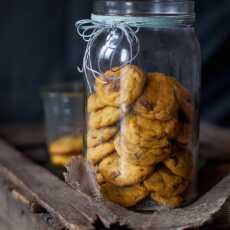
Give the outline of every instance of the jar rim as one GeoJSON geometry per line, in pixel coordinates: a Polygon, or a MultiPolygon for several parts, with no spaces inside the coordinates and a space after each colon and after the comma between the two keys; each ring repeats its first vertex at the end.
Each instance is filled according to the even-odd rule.
{"type": "Polygon", "coordinates": [[[93,12],[94,14],[103,15],[108,15],[137,16],[165,16],[186,15],[191,15],[193,18],[195,14],[194,12],[195,4],[194,0],[132,0],[96,0],[94,3],[93,12]]]}

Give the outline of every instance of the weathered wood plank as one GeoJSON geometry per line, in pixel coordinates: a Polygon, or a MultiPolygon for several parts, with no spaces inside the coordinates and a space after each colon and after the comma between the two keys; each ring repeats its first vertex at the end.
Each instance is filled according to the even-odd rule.
{"type": "Polygon", "coordinates": [[[94,207],[91,204],[88,197],[74,191],[63,182],[46,170],[34,164],[25,158],[18,152],[12,148],[3,141],[0,141],[0,171],[15,185],[29,193],[33,198],[37,202],[45,208],[51,214],[59,219],[63,225],[69,229],[93,229],[93,224],[97,218],[97,214],[94,207]]]}
{"type": "Polygon", "coordinates": [[[6,220],[6,219],[0,216],[0,227],[4,230],[14,230],[6,220]]]}
{"type": "Polygon", "coordinates": [[[221,210],[221,212],[219,212],[216,214],[211,222],[205,226],[204,225],[204,229],[211,230],[209,229],[213,229],[217,230],[220,229],[225,230],[229,230],[230,228],[230,199],[228,199],[228,200],[225,204],[221,210]]]}
{"type": "Polygon", "coordinates": [[[16,230],[14,229],[21,230],[61,230],[61,226],[58,227],[50,224],[49,222],[45,220],[45,216],[49,216],[48,215],[47,213],[37,213],[35,214],[31,212],[29,208],[22,203],[18,202],[19,201],[16,202],[10,192],[8,185],[4,179],[3,180],[3,175],[0,174],[0,202],[1,200],[0,207],[0,229],[3,230],[16,230]]]}

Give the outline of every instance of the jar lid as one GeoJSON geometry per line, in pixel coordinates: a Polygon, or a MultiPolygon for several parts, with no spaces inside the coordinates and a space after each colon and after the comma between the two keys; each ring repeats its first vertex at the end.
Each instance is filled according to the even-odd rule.
{"type": "Polygon", "coordinates": [[[123,0],[96,0],[94,3],[93,12],[94,14],[103,15],[112,15],[135,16],[162,16],[189,15],[194,16],[194,0],[127,0],[129,1],[123,0]]]}

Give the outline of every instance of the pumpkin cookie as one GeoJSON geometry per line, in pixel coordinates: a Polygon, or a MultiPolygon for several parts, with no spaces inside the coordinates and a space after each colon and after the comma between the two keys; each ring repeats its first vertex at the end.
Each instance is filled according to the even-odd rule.
{"type": "Polygon", "coordinates": [[[179,176],[172,174],[168,169],[164,168],[163,167],[160,171],[159,169],[159,174],[160,174],[166,186],[166,187],[165,191],[160,194],[164,196],[165,197],[169,197],[176,196],[181,194],[187,189],[189,185],[189,181],[186,180],[179,176]]]}
{"type": "Polygon", "coordinates": [[[160,171],[157,171],[153,173],[153,175],[146,180],[144,181],[144,185],[148,191],[153,192],[159,192],[164,191],[165,187],[165,184],[162,177],[159,172],[160,171]]]}
{"type": "Polygon", "coordinates": [[[181,123],[180,126],[178,134],[176,138],[176,141],[179,143],[186,145],[190,143],[192,139],[192,126],[191,124],[181,123]]]}
{"type": "Polygon", "coordinates": [[[167,136],[162,136],[156,137],[157,133],[159,133],[159,130],[155,130],[155,132],[152,130],[143,129],[139,126],[137,124],[137,118],[135,114],[133,114],[124,118],[121,124],[121,135],[120,133],[121,139],[129,140],[128,141],[128,142],[134,145],[146,148],[161,148],[166,146],[170,144],[169,143],[167,136]]]}
{"type": "Polygon", "coordinates": [[[194,109],[192,103],[192,94],[181,84],[176,80],[172,78],[170,78],[170,80],[173,86],[178,103],[181,111],[185,114],[187,118],[191,121],[193,120],[194,113],[194,109]]]}
{"type": "Polygon", "coordinates": [[[118,67],[115,67],[110,70],[106,71],[103,75],[98,77],[95,82],[96,86],[96,91],[102,102],[107,105],[111,106],[115,106],[119,107],[120,97],[120,71],[118,67]]]}
{"type": "Polygon", "coordinates": [[[172,208],[178,207],[179,206],[183,203],[184,199],[180,196],[169,197],[169,198],[164,197],[157,193],[151,193],[150,198],[151,196],[151,199],[158,203],[158,204],[172,208]]]}
{"type": "Polygon", "coordinates": [[[186,179],[191,179],[192,175],[192,170],[193,166],[191,153],[188,151],[183,149],[175,148],[169,158],[164,161],[163,162],[166,167],[173,173],[186,179]]]}
{"type": "Polygon", "coordinates": [[[171,153],[170,146],[163,148],[154,148],[150,149],[146,148],[140,148],[137,146],[132,146],[130,151],[130,146],[131,145],[126,142],[120,141],[120,137],[121,136],[117,135],[114,141],[115,148],[119,156],[123,158],[126,161],[132,164],[142,166],[147,166],[154,165],[166,159],[170,154],[171,153]]]}
{"type": "Polygon", "coordinates": [[[187,188],[189,184],[189,182],[180,177],[173,174],[167,169],[166,168],[162,168],[155,172],[154,172],[152,176],[145,181],[144,180],[144,185],[147,189],[147,190],[151,192],[155,192],[165,197],[171,197],[179,195],[183,193],[187,188]]]}
{"type": "Polygon", "coordinates": [[[107,128],[96,129],[92,129],[88,130],[87,135],[87,146],[90,147],[94,147],[105,142],[109,140],[115,135],[117,131],[117,127],[105,127],[107,128]]]}
{"type": "Polygon", "coordinates": [[[191,100],[192,96],[191,92],[188,91],[190,90],[188,90],[177,80],[171,77],[169,77],[169,79],[173,85],[174,88],[176,92],[176,94],[180,95],[180,98],[183,98],[187,100],[191,100]]]}
{"type": "Polygon", "coordinates": [[[102,109],[95,112],[90,113],[88,122],[88,126],[91,128],[96,129],[102,128],[108,126],[114,125],[120,118],[121,114],[120,109],[112,107],[106,107],[102,109]]]}
{"type": "Polygon", "coordinates": [[[136,100],[141,94],[145,84],[146,80],[146,78],[144,72],[138,67],[134,65],[127,65],[122,68],[121,67],[120,73],[122,78],[121,79],[121,88],[120,95],[121,107],[124,108],[125,108],[131,104],[136,101],[136,100]]]}
{"type": "Polygon", "coordinates": [[[151,166],[136,166],[131,164],[127,162],[121,158],[120,159],[118,153],[113,153],[113,154],[105,158],[99,165],[99,170],[103,176],[106,181],[112,184],[119,186],[128,186],[139,183],[141,181],[153,171],[155,169],[151,166]]]}
{"type": "Polygon", "coordinates": [[[170,139],[174,139],[177,135],[178,137],[179,129],[180,127],[177,119],[175,118],[170,119],[172,120],[165,121],[153,120],[147,119],[141,116],[137,116],[136,121],[137,121],[137,125],[141,127],[142,129],[150,131],[153,133],[154,133],[159,137],[166,136],[170,139]]]}
{"type": "Polygon", "coordinates": [[[144,187],[144,186],[139,185],[135,185],[127,187],[122,187],[116,186],[112,184],[107,183],[102,185],[101,186],[101,191],[103,195],[111,201],[120,205],[124,207],[131,207],[135,205],[146,197],[147,197],[148,193],[148,192],[144,187]]]}
{"type": "Polygon", "coordinates": [[[97,172],[99,173],[96,173],[96,179],[99,185],[103,184],[104,182],[105,184],[105,181],[101,173],[97,172]]]}
{"type": "Polygon", "coordinates": [[[61,137],[54,141],[49,144],[48,149],[49,153],[53,155],[76,155],[76,153],[78,153],[82,151],[83,145],[83,140],[81,136],[67,135],[62,137],[61,137]]]}
{"type": "Polygon", "coordinates": [[[96,90],[102,102],[106,104],[106,105],[119,107],[123,105],[127,106],[133,103],[140,95],[144,86],[145,82],[145,76],[142,70],[136,66],[132,65],[125,65],[124,67],[118,68],[116,67],[111,70],[105,72],[103,75],[96,79],[96,90]]]}
{"type": "Polygon", "coordinates": [[[88,148],[87,153],[87,159],[95,165],[96,164],[112,153],[115,150],[113,140],[112,141],[106,142],[93,148],[88,148]]]}
{"type": "Polygon", "coordinates": [[[68,165],[73,156],[69,155],[51,155],[50,158],[52,164],[58,166],[64,166],[68,165]]]}
{"type": "Polygon", "coordinates": [[[99,96],[95,94],[91,94],[88,98],[87,109],[88,112],[94,112],[101,109],[105,107],[105,104],[100,100],[99,96]]]}
{"type": "Polygon", "coordinates": [[[146,118],[154,120],[154,119],[161,120],[169,120],[174,117],[178,109],[178,105],[174,90],[171,83],[169,79],[170,78],[165,75],[160,73],[148,73],[146,86],[142,95],[137,101],[135,105],[134,106],[134,111],[135,111],[142,116],[146,118]]]}

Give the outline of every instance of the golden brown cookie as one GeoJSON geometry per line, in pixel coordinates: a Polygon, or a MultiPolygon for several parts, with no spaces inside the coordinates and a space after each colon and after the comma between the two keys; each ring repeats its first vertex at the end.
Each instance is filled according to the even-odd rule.
{"type": "Polygon", "coordinates": [[[162,168],[154,172],[152,176],[145,181],[144,180],[144,185],[147,189],[147,190],[151,192],[155,192],[165,197],[171,197],[176,196],[181,194],[188,188],[189,182],[180,177],[173,174],[167,169],[166,168],[162,168]]]}
{"type": "Polygon", "coordinates": [[[165,75],[160,73],[148,73],[147,78],[146,86],[142,95],[137,101],[135,105],[134,106],[134,111],[135,111],[142,116],[146,118],[154,120],[154,119],[161,120],[169,120],[173,118],[177,112],[178,108],[178,105],[174,90],[168,76],[165,75]]]}
{"type": "Polygon", "coordinates": [[[98,163],[113,152],[115,151],[113,140],[109,141],[102,144],[92,148],[88,148],[87,151],[87,159],[94,165],[98,163]]]}
{"type": "Polygon", "coordinates": [[[192,95],[190,91],[188,90],[180,83],[176,80],[172,78],[170,79],[174,89],[175,93],[179,106],[180,110],[184,113],[189,120],[192,121],[194,116],[194,109],[192,103],[192,95]]]}
{"type": "Polygon", "coordinates": [[[192,122],[194,118],[195,113],[194,108],[192,102],[188,101],[184,99],[182,99],[179,101],[179,105],[180,109],[184,114],[189,121],[192,122]]]}
{"type": "Polygon", "coordinates": [[[180,95],[180,98],[183,98],[187,100],[191,100],[192,99],[192,95],[190,91],[189,93],[189,90],[188,90],[177,80],[175,78],[169,77],[169,79],[173,85],[174,88],[176,92],[176,94],[180,95]]]}
{"type": "Polygon", "coordinates": [[[100,99],[99,96],[95,94],[91,94],[88,98],[87,109],[88,112],[94,112],[98,110],[102,109],[106,106],[105,105],[100,99]]]}
{"type": "Polygon", "coordinates": [[[143,129],[139,126],[137,124],[137,117],[134,113],[130,115],[126,116],[121,123],[120,138],[126,140],[131,144],[141,147],[148,148],[162,148],[169,145],[168,137],[164,136],[156,137],[157,130],[155,132],[152,130],[143,129]]]}
{"type": "Polygon", "coordinates": [[[172,208],[175,208],[179,206],[183,203],[184,199],[180,196],[176,196],[168,198],[164,197],[157,193],[151,193],[150,198],[151,196],[151,199],[158,203],[158,204],[172,208]]]}
{"type": "Polygon", "coordinates": [[[190,143],[191,143],[192,139],[192,133],[193,135],[192,129],[192,125],[188,123],[181,123],[180,126],[178,134],[176,138],[176,141],[179,143],[186,145],[190,143]]]}
{"type": "Polygon", "coordinates": [[[118,129],[118,128],[114,126],[115,127],[109,127],[98,129],[89,129],[87,133],[87,146],[90,147],[94,147],[107,141],[111,139],[116,133],[118,129]]]}
{"type": "Polygon", "coordinates": [[[143,71],[138,67],[134,65],[127,65],[120,69],[121,79],[121,83],[120,98],[121,106],[125,108],[135,102],[137,98],[141,95],[143,89],[146,81],[146,77],[143,71]]]}
{"type": "Polygon", "coordinates": [[[144,185],[148,191],[153,192],[159,192],[159,193],[165,190],[165,184],[162,177],[159,172],[159,170],[158,170],[154,172],[148,179],[144,181],[144,185]]]}
{"type": "Polygon", "coordinates": [[[73,156],[65,155],[51,155],[50,158],[52,164],[56,166],[64,166],[68,165],[73,156]]]}
{"type": "Polygon", "coordinates": [[[120,157],[121,157],[131,164],[142,166],[147,166],[154,165],[166,159],[170,155],[171,151],[170,145],[164,148],[149,148],[151,149],[145,148],[141,148],[137,146],[134,146],[124,141],[120,141],[120,135],[117,135],[114,142],[115,148],[120,157]],[[131,145],[131,149],[130,148],[131,145]]]}
{"type": "Polygon", "coordinates": [[[120,103],[120,69],[117,67],[115,67],[110,70],[106,71],[103,75],[98,77],[95,82],[96,86],[96,92],[100,98],[101,101],[105,104],[111,106],[115,106],[119,107],[120,103]]]}
{"type": "Polygon", "coordinates": [[[146,197],[147,197],[148,193],[148,192],[144,187],[144,186],[139,185],[135,185],[127,187],[121,187],[111,184],[108,183],[101,185],[101,191],[104,196],[111,201],[120,205],[124,207],[131,207],[135,205],[146,197]]]}
{"type": "Polygon", "coordinates": [[[83,140],[82,136],[68,135],[61,137],[54,141],[49,144],[48,149],[49,153],[53,155],[76,155],[79,153],[81,153],[83,146],[83,140]]]}
{"type": "Polygon", "coordinates": [[[102,109],[95,112],[90,113],[88,122],[88,126],[93,129],[97,129],[102,128],[108,126],[114,125],[115,123],[119,121],[121,114],[120,110],[119,108],[111,107],[106,107],[102,109]]]}
{"type": "Polygon", "coordinates": [[[186,179],[191,179],[192,175],[193,167],[192,157],[191,153],[187,150],[183,149],[175,148],[169,158],[164,161],[163,162],[166,167],[173,173],[186,179]]]}
{"type": "Polygon", "coordinates": [[[167,136],[168,138],[173,139],[178,135],[179,129],[179,124],[176,118],[172,118],[171,120],[165,121],[153,120],[147,119],[141,116],[136,115],[136,126],[142,127],[141,128],[141,129],[146,131],[150,131],[154,136],[159,137],[167,136]]]}
{"type": "Polygon", "coordinates": [[[96,179],[99,185],[103,184],[104,182],[105,184],[105,181],[101,173],[97,172],[99,173],[96,173],[96,179]]]}
{"type": "Polygon", "coordinates": [[[144,86],[145,82],[145,75],[143,71],[138,67],[134,65],[125,65],[124,67],[118,68],[116,67],[106,72],[96,80],[96,91],[100,97],[101,101],[107,105],[112,106],[118,106],[116,107],[124,106],[126,107],[133,103],[140,95],[144,86]]]}
{"type": "Polygon", "coordinates": [[[154,169],[154,167],[152,166],[136,166],[131,164],[127,162],[121,158],[119,156],[117,153],[113,153],[113,154],[105,158],[99,165],[99,170],[102,175],[107,182],[118,186],[128,186],[136,184],[140,182],[146,178],[154,169]]]}

